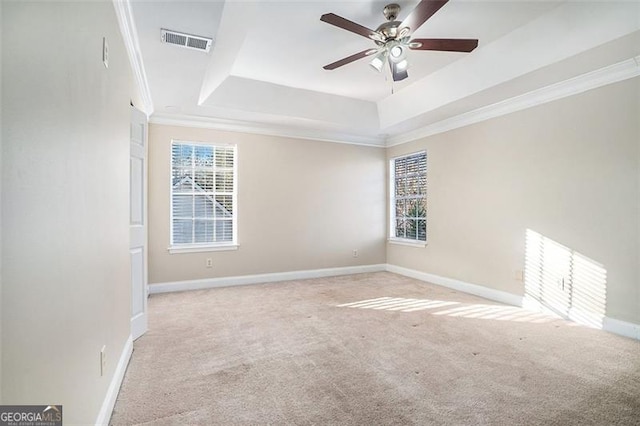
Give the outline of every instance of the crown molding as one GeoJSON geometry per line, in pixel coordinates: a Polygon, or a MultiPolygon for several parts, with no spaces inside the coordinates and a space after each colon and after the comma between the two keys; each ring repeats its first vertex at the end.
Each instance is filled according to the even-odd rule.
{"type": "Polygon", "coordinates": [[[386,140],[382,137],[372,137],[360,135],[346,134],[340,132],[275,126],[245,121],[197,116],[171,114],[153,114],[148,121],[153,124],[202,128],[226,131],[284,137],[318,141],[338,143],[384,148],[386,140]]]}
{"type": "Polygon", "coordinates": [[[254,122],[186,115],[156,114],[150,117],[150,123],[178,126],[204,128],[227,131],[275,136],[377,147],[392,147],[494,118],[588,91],[599,87],[640,76],[640,55],[627,60],[563,81],[443,120],[421,128],[390,137],[378,136],[380,137],[348,134],[339,132],[268,125],[254,122]]]}
{"type": "Polygon", "coordinates": [[[599,87],[636,77],[640,75],[640,55],[627,60],[557,83],[511,98],[465,113],[395,136],[387,138],[386,146],[391,147],[480,122],[529,108],[566,97],[582,93],[599,87]]]}
{"type": "Polygon", "coordinates": [[[113,2],[120,29],[129,58],[138,89],[139,89],[143,104],[141,109],[145,112],[148,118],[153,113],[154,109],[143,61],[133,14],[131,7],[130,0],[112,0],[113,2]]]}

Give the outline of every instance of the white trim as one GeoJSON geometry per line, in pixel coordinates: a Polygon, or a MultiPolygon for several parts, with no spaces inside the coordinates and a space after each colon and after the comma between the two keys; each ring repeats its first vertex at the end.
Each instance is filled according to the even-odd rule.
{"type": "Polygon", "coordinates": [[[523,301],[523,297],[518,295],[493,289],[483,286],[469,283],[450,278],[401,267],[395,265],[387,264],[386,271],[442,286],[489,299],[511,305],[518,306],[522,306],[523,301]]]}
{"type": "MultiPolygon", "coordinates": [[[[292,280],[305,279],[385,271],[405,276],[423,281],[514,306],[523,306],[528,298],[514,294],[462,281],[389,264],[375,264],[349,267],[345,267],[263,274],[183,281],[159,283],[149,285],[149,293],[154,294],[193,290],[276,282],[292,280]]],[[[604,317],[603,330],[623,336],[640,340],[640,325],[611,318],[604,317]]],[[[127,347],[126,346],[117,369],[120,370],[127,347]]],[[[131,338],[126,345],[132,345],[131,338]]]]}
{"type": "Polygon", "coordinates": [[[411,240],[405,239],[393,238],[389,238],[387,241],[388,243],[398,245],[414,247],[419,248],[423,248],[427,246],[427,243],[424,241],[411,240]]]}
{"type": "MultiPolygon", "coordinates": [[[[554,311],[537,300],[529,295],[525,294],[522,303],[522,307],[526,309],[543,313],[547,315],[558,317],[571,321],[573,321],[569,317],[564,315],[560,315],[559,313],[554,311]]],[[[592,327],[590,324],[586,326],[592,327]]]]}
{"type": "MultiPolygon", "coordinates": [[[[148,331],[148,319],[146,305],[144,311],[131,318],[130,322],[131,330],[132,337],[137,336],[136,338],[140,337],[148,331]]],[[[148,297],[148,289],[145,292],[146,297],[145,300],[145,306],[146,304],[146,300],[148,297]]]]}
{"type": "Polygon", "coordinates": [[[604,317],[602,330],[609,332],[634,339],[640,340],[640,324],[636,324],[608,317],[604,317]]]}
{"type": "Polygon", "coordinates": [[[381,272],[386,270],[386,264],[375,264],[373,265],[366,265],[309,270],[262,274],[226,277],[184,281],[158,283],[149,285],[149,290],[150,294],[162,293],[223,287],[256,284],[294,280],[316,278],[374,272],[381,272]]]}
{"type": "Polygon", "coordinates": [[[640,72],[640,55],[621,62],[557,83],[462,114],[432,124],[425,127],[387,138],[386,146],[391,147],[455,129],[529,108],[566,97],[578,94],[603,86],[639,76],[640,72]]]}
{"type": "Polygon", "coordinates": [[[385,137],[368,136],[348,134],[332,131],[324,131],[316,129],[308,129],[288,127],[282,127],[271,125],[238,120],[225,119],[209,117],[182,115],[164,114],[155,114],[149,118],[151,123],[156,124],[196,128],[202,128],[235,132],[304,139],[310,140],[377,147],[381,148],[385,148],[385,137]]]}
{"type": "MultiPolygon", "coordinates": [[[[517,306],[523,306],[530,309],[534,309],[554,315],[557,315],[533,299],[498,290],[492,289],[486,287],[432,274],[401,267],[395,265],[387,264],[386,271],[442,286],[507,304],[517,306]]],[[[640,340],[640,324],[636,324],[607,317],[605,317],[603,323],[602,330],[633,339],[640,340]]]]}
{"type": "Polygon", "coordinates": [[[136,27],[130,2],[130,0],[112,0],[114,5],[120,29],[129,58],[131,66],[142,100],[143,104],[140,108],[148,117],[153,113],[154,109],[147,78],[144,66],[136,27]]]}
{"type": "Polygon", "coordinates": [[[122,351],[117,365],[112,378],[99,413],[95,422],[96,425],[108,425],[110,421],[111,415],[116,402],[117,397],[124,378],[125,373],[133,352],[133,340],[130,334],[122,351]]]}
{"type": "Polygon", "coordinates": [[[239,246],[238,244],[230,244],[226,245],[211,245],[203,246],[193,245],[175,246],[171,246],[167,249],[170,254],[192,253],[203,252],[230,251],[238,250],[239,246]]]}

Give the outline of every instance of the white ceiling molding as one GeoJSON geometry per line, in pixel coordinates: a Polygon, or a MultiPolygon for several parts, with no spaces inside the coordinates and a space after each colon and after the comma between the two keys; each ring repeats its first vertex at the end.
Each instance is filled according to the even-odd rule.
{"type": "MultiPolygon", "coordinates": [[[[639,9],[638,4],[633,2],[566,2],[495,41],[485,45],[481,44],[476,51],[416,82],[407,88],[378,102],[380,126],[383,130],[435,110],[451,103],[494,88],[499,85],[582,53],[640,30],[639,9]]],[[[627,57],[638,54],[634,52],[627,57]]]]}
{"type": "Polygon", "coordinates": [[[387,138],[386,146],[391,147],[480,122],[529,108],[563,98],[581,93],[610,84],[640,76],[640,55],[636,57],[536,90],[444,120],[434,123],[425,127],[392,137],[387,138]]]}
{"type": "Polygon", "coordinates": [[[373,137],[340,133],[340,132],[318,130],[275,126],[237,120],[221,119],[217,118],[183,115],[155,114],[150,117],[150,123],[165,125],[199,128],[273,136],[294,138],[318,141],[349,144],[385,148],[385,139],[382,137],[373,137]]]}
{"type": "MultiPolygon", "coordinates": [[[[393,146],[528,108],[638,75],[640,27],[638,3],[623,1],[601,2],[574,2],[567,0],[548,2],[526,2],[526,8],[515,0],[498,4],[494,2],[453,2],[432,20],[421,36],[477,36],[482,44],[473,54],[456,57],[447,52],[415,57],[411,81],[391,95],[380,95],[379,91],[388,89],[381,74],[363,72],[356,66],[328,73],[321,67],[337,54],[336,46],[345,52],[358,49],[364,41],[346,32],[321,25],[317,17],[326,11],[326,5],[314,2],[293,6],[291,2],[276,1],[265,4],[235,0],[220,2],[196,2],[185,8],[183,1],[141,2],[130,0],[112,0],[146,112],[153,123],[380,147],[393,146]],[[209,55],[192,56],[179,49],[168,49],[159,43],[157,32],[163,26],[195,34],[209,34],[216,41],[209,55]],[[278,22],[286,22],[296,29],[297,38],[288,41],[286,49],[270,49],[281,44],[281,33],[271,31],[278,22]],[[145,74],[144,59],[149,73],[145,74]],[[156,112],[151,97],[151,86],[156,112]]],[[[369,25],[377,20],[369,2],[336,2],[334,11],[369,25]]]]}
{"type": "Polygon", "coordinates": [[[131,7],[130,0],[113,0],[114,6],[120,29],[129,58],[134,76],[143,102],[142,108],[148,117],[153,113],[154,109],[143,61],[140,47],[138,39],[138,33],[135,24],[131,7]]]}
{"type": "Polygon", "coordinates": [[[155,114],[149,118],[151,123],[165,125],[213,129],[218,130],[294,138],[378,147],[391,147],[480,122],[588,91],[599,87],[640,76],[640,55],[627,60],[539,89],[441,121],[422,128],[391,137],[372,137],[309,129],[297,129],[292,127],[267,125],[252,122],[185,115],[155,114]]]}

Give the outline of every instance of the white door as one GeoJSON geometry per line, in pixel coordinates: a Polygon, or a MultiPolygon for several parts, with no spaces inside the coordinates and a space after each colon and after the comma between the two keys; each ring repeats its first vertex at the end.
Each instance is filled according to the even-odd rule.
{"type": "Polygon", "coordinates": [[[131,272],[131,331],[134,341],[147,331],[147,298],[148,294],[147,283],[147,184],[146,180],[147,164],[147,119],[145,114],[132,107],[130,141],[130,250],[131,272]]]}

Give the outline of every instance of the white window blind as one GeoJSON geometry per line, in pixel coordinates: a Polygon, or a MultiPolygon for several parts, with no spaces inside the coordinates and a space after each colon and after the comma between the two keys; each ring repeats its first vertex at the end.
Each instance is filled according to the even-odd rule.
{"type": "Polygon", "coordinates": [[[236,244],[236,226],[236,147],[224,145],[208,145],[174,141],[172,145],[171,224],[171,246],[211,246],[236,244]]]}
{"type": "Polygon", "coordinates": [[[427,234],[427,199],[426,195],[427,183],[427,157],[425,151],[412,154],[392,159],[390,163],[391,188],[391,215],[390,234],[392,239],[398,239],[419,242],[426,242],[427,234]]]}

